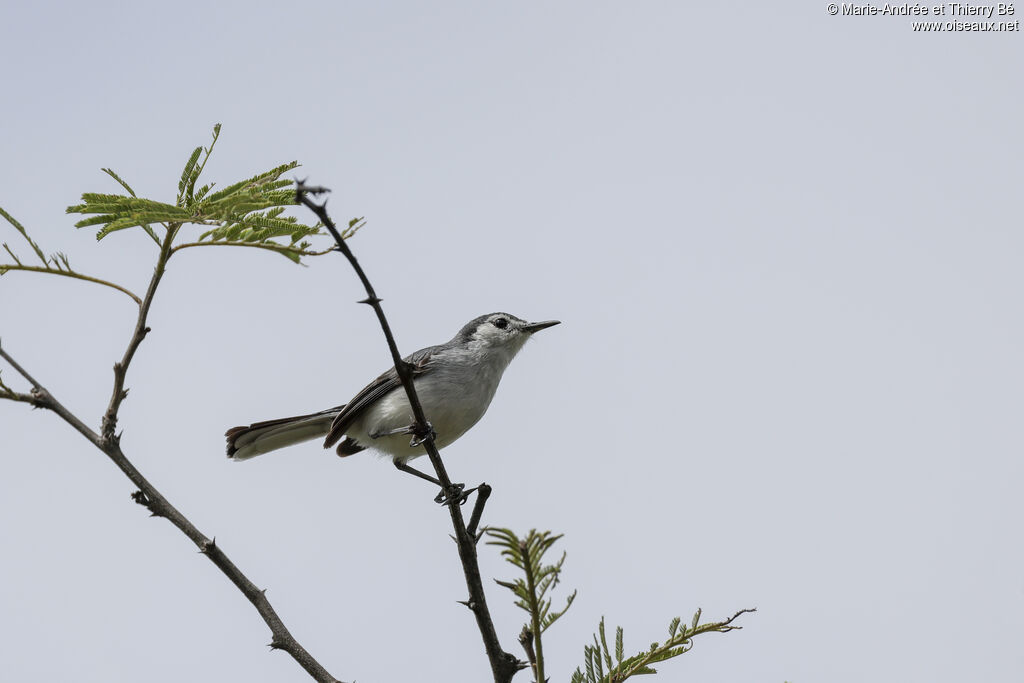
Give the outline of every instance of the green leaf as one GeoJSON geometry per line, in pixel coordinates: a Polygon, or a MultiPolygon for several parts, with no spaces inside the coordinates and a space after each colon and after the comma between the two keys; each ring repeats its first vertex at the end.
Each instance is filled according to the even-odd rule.
{"type": "Polygon", "coordinates": [[[599,623],[597,632],[593,637],[594,645],[584,645],[584,664],[587,671],[586,683],[620,683],[635,675],[644,675],[657,673],[651,664],[680,656],[693,648],[693,636],[711,632],[725,633],[742,627],[733,625],[733,621],[743,614],[754,610],[742,610],[722,622],[699,624],[701,613],[698,609],[693,619],[691,628],[680,627],[680,618],[673,619],[669,626],[670,639],[663,644],[656,642],[652,643],[649,649],[624,659],[623,632],[621,627],[617,627],[615,642],[615,663],[611,659],[606,634],[604,617],[599,623]],[[608,665],[608,674],[604,674],[603,665],[608,665]]]}
{"type": "MultiPolygon", "coordinates": [[[[499,547],[503,558],[523,573],[523,577],[510,581],[498,581],[499,585],[509,588],[517,598],[515,605],[528,613],[531,619],[522,629],[533,634],[536,668],[535,675],[540,679],[545,679],[542,634],[569,609],[575,598],[576,592],[570,595],[564,608],[555,612],[551,611],[552,601],[548,592],[557,585],[560,572],[565,559],[564,552],[558,563],[551,565],[544,563],[544,555],[561,537],[548,531],[538,532],[534,529],[530,530],[524,539],[507,529],[489,528],[484,529],[489,539],[486,544],[499,547]]],[[[356,219],[349,226],[358,225],[360,221],[356,219]]]]}
{"type": "Polygon", "coordinates": [[[107,168],[103,168],[102,171],[106,173],[110,176],[127,190],[132,197],[136,197],[137,196],[133,189],[111,169],[107,168]]]}
{"type": "MultiPolygon", "coordinates": [[[[47,265],[47,260],[41,248],[29,236],[25,227],[0,206],[0,215],[17,230],[30,245],[33,250],[44,265],[47,265]]],[[[20,263],[9,248],[4,245],[8,252],[20,265],[20,263]]]]}
{"type": "MultiPolygon", "coordinates": [[[[22,265],[21,261],[11,249],[6,242],[1,245],[13,259],[18,266],[22,265]]],[[[0,268],[4,268],[1,264],[0,268]]],[[[6,270],[2,271],[6,273],[6,270]]]]}
{"type": "MultiPolygon", "coordinates": [[[[292,161],[260,174],[228,186],[220,191],[209,196],[206,200],[212,203],[233,195],[246,188],[252,188],[276,181],[284,173],[298,167],[298,161],[292,161]]],[[[279,185],[275,187],[283,187],[290,183],[290,181],[283,181],[286,185],[279,185]]],[[[291,204],[296,203],[292,195],[291,204]]]]}
{"type": "Polygon", "coordinates": [[[196,165],[203,151],[203,147],[196,147],[193,151],[185,165],[178,185],[179,191],[178,203],[181,205],[186,195],[186,189],[190,183],[194,181],[193,174],[196,169],[196,165]]]}

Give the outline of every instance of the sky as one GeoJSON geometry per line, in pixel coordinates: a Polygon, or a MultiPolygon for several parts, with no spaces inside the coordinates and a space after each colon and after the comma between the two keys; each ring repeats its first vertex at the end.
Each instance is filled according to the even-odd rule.
{"type": "MultiPolygon", "coordinates": [[[[83,193],[120,190],[100,169],[110,166],[145,196],[172,202],[187,154],[224,124],[206,176],[222,185],[296,158],[310,182],[331,187],[333,217],[368,220],[351,245],[378,290],[403,353],[448,340],[469,319],[494,310],[564,323],[535,337],[513,362],[484,420],[442,454],[454,480],[494,486],[483,522],[524,533],[533,527],[565,534],[553,550],[568,553],[557,598],[578,589],[576,604],[544,637],[551,681],[567,681],[601,617],[624,628],[627,651],[664,638],[671,617],[719,619],[755,606],[735,633],[702,635],[690,653],[660,666],[659,680],[743,683],[1019,681],[1024,665],[1024,550],[1020,538],[1024,390],[1020,194],[1022,171],[1021,33],[914,32],[911,17],[829,15],[827,3],[301,3],[9,3],[3,10],[0,205],[23,223],[47,252],[64,251],[74,267],[143,291],[156,258],[152,242],[135,230],[99,241],[63,211],[83,193]]],[[[313,442],[239,464],[223,457],[225,428],[342,404],[389,364],[388,350],[358,282],[341,257],[325,256],[299,268],[275,253],[212,247],[175,255],[152,307],[150,332],[129,370],[121,446],[141,471],[263,589],[297,639],[342,681],[488,681],[489,667],[471,614],[447,517],[430,486],[365,453],[342,461],[313,442]]],[[[303,681],[305,674],[286,654],[268,651],[269,630],[241,594],[175,529],[131,502],[132,485],[105,457],[53,414],[0,401],[0,681],[303,681]]],[[[0,278],[0,338],[5,349],[87,423],[97,428],[136,313],[118,292],[45,275],[10,273],[0,278]]],[[[513,654],[524,615],[491,579],[515,576],[493,547],[481,547],[481,566],[501,643],[513,654]]],[[[3,224],[0,239],[28,258],[21,236],[3,224]]],[[[10,367],[2,367],[3,381],[27,391],[10,367]]]]}

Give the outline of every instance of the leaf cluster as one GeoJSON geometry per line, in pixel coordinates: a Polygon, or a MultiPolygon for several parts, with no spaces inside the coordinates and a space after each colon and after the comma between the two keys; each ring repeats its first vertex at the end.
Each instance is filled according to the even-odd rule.
{"type": "Polygon", "coordinates": [[[669,638],[663,643],[653,642],[648,649],[624,658],[623,629],[617,626],[613,650],[609,648],[603,616],[599,624],[598,633],[593,636],[593,644],[584,647],[584,669],[577,668],[571,679],[571,683],[620,683],[634,675],[653,674],[658,672],[651,665],[687,653],[693,646],[692,638],[700,634],[712,632],[724,633],[742,628],[731,623],[742,614],[755,611],[751,609],[741,610],[728,619],[721,622],[699,623],[702,612],[698,609],[689,625],[683,624],[678,616],[673,619],[668,627],[669,638]]]}
{"type": "MultiPolygon", "coordinates": [[[[294,181],[281,178],[284,174],[298,167],[297,161],[283,164],[214,192],[215,183],[198,184],[220,134],[221,126],[216,124],[210,146],[195,148],[188,157],[178,183],[176,201],[172,204],[138,196],[131,186],[110,168],[101,169],[122,187],[127,194],[86,193],[82,195],[82,203],[67,207],[67,213],[87,215],[76,223],[76,227],[99,227],[96,234],[98,241],[114,232],[136,227],[141,229],[160,247],[159,268],[178,250],[202,246],[239,246],[260,248],[278,253],[299,264],[303,256],[323,255],[333,250],[333,245],[317,252],[307,238],[323,234],[321,224],[307,225],[284,213],[288,207],[297,204],[294,181]],[[209,226],[208,230],[191,242],[176,241],[180,230],[186,224],[209,226]]],[[[1,207],[0,216],[12,225],[28,243],[42,265],[31,265],[22,261],[7,243],[1,244],[13,262],[0,264],[0,276],[12,271],[25,271],[58,275],[90,282],[121,291],[141,307],[142,299],[122,285],[73,270],[66,256],[59,252],[48,256],[30,236],[24,226],[1,207]]],[[[342,236],[346,240],[365,224],[361,217],[350,221],[342,236]]]]}
{"type": "Polygon", "coordinates": [[[515,604],[530,615],[530,621],[523,627],[520,640],[527,652],[537,682],[545,681],[542,634],[569,609],[576,597],[576,590],[568,597],[564,607],[553,611],[550,593],[558,584],[562,568],[566,557],[565,552],[555,564],[544,564],[544,555],[563,535],[552,535],[550,531],[537,532],[534,528],[522,539],[509,529],[487,528],[486,533],[490,539],[486,544],[501,547],[501,555],[511,564],[521,570],[523,576],[510,581],[495,580],[498,584],[510,590],[517,597],[515,604]]]}
{"type": "MultiPolygon", "coordinates": [[[[111,169],[102,169],[126,190],[127,194],[84,193],[82,203],[67,207],[67,213],[89,215],[76,223],[76,227],[99,227],[96,234],[98,241],[114,232],[134,227],[142,228],[158,245],[163,243],[153,226],[162,224],[167,232],[174,232],[184,224],[211,226],[195,241],[175,245],[171,251],[189,247],[213,245],[246,246],[271,250],[299,263],[302,256],[320,254],[328,251],[313,251],[307,238],[322,234],[321,225],[305,225],[294,216],[284,215],[286,208],[297,204],[292,181],[281,177],[299,166],[294,160],[215,191],[215,183],[198,184],[220,134],[221,126],[214,126],[212,142],[206,147],[196,147],[188,157],[179,180],[177,197],[174,204],[139,197],[132,188],[111,169]]],[[[361,226],[361,220],[354,220],[349,227],[348,236],[361,226]]]]}
{"type": "MultiPolygon", "coordinates": [[[[553,611],[549,593],[558,583],[565,558],[565,554],[554,564],[544,564],[544,554],[563,536],[532,530],[522,539],[510,530],[490,527],[485,530],[490,540],[486,543],[500,547],[503,558],[522,572],[522,576],[512,581],[495,580],[498,584],[510,590],[516,597],[516,605],[530,614],[531,620],[524,628],[520,639],[533,667],[536,682],[545,681],[541,634],[568,610],[576,596],[575,590],[569,597],[563,609],[553,611]]],[[[617,627],[613,647],[609,647],[604,618],[600,622],[592,644],[584,646],[584,667],[575,669],[571,683],[620,683],[635,675],[657,673],[652,665],[678,656],[690,650],[695,636],[711,632],[724,633],[742,628],[732,623],[741,615],[755,610],[745,608],[722,622],[699,623],[702,612],[698,609],[688,626],[677,616],[668,627],[668,639],[663,643],[653,642],[648,649],[629,657],[625,656],[622,627],[617,627]]]]}
{"type": "Polygon", "coordinates": [[[515,604],[537,618],[540,634],[545,631],[570,608],[576,596],[576,590],[569,596],[564,607],[560,610],[552,611],[552,600],[548,593],[558,584],[562,567],[566,557],[565,552],[555,564],[544,565],[544,555],[563,535],[552,535],[550,531],[540,532],[532,529],[523,540],[509,529],[487,528],[485,533],[492,539],[486,543],[501,547],[501,554],[509,563],[523,571],[523,576],[511,582],[496,580],[498,584],[512,591],[517,598],[515,604]]]}

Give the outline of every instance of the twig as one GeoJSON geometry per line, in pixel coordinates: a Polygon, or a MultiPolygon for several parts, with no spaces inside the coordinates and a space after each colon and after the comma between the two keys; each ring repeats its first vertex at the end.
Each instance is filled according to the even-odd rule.
{"type": "Polygon", "coordinates": [[[23,402],[31,404],[35,407],[41,408],[45,408],[46,406],[40,403],[39,399],[31,394],[25,394],[5,388],[0,389],[0,398],[17,402],[23,402]]]}
{"type": "Polygon", "coordinates": [[[529,626],[524,624],[519,636],[518,640],[525,652],[534,675],[534,679],[535,683],[540,681],[537,671],[537,659],[533,644],[534,642],[534,636],[529,626]]]}
{"type": "Polygon", "coordinates": [[[95,444],[99,436],[68,410],[58,401],[38,382],[11,357],[4,349],[0,346],[0,357],[5,361],[33,387],[32,396],[36,399],[36,406],[50,409],[56,413],[84,436],[95,444]]]}
{"type": "Polygon", "coordinates": [[[155,269],[144,298],[140,304],[136,326],[122,359],[114,365],[114,383],[111,398],[101,426],[101,432],[105,441],[113,443],[117,440],[114,434],[120,405],[128,393],[124,386],[127,370],[137,349],[150,330],[146,324],[148,315],[155,293],[165,271],[167,261],[171,254],[172,243],[180,225],[171,223],[163,240],[155,269]]]}
{"type": "Polygon", "coordinates": [[[461,561],[470,597],[467,604],[474,613],[491,667],[495,683],[508,683],[517,671],[526,666],[515,657],[502,649],[488,609],[477,559],[475,537],[469,533],[459,505],[460,491],[453,486],[427,427],[428,423],[415,389],[410,366],[402,359],[378,298],[368,278],[326,211],[326,202],[318,205],[308,195],[328,192],[326,188],[306,186],[301,180],[296,182],[296,200],[313,211],[335,239],[339,250],[347,259],[362,283],[368,297],[359,303],[369,304],[374,310],[388,344],[397,373],[407,394],[416,423],[413,427],[425,437],[422,442],[447,499],[461,561]]]}
{"type": "Polygon", "coordinates": [[[28,266],[19,264],[0,264],[0,274],[10,271],[19,271],[34,272],[58,275],[90,282],[115,289],[125,294],[134,300],[136,304],[142,305],[139,297],[129,290],[115,283],[82,274],[77,272],[47,267],[28,266]]]}
{"type": "MultiPolygon", "coordinates": [[[[7,386],[0,378],[0,399],[10,400],[16,402],[23,402],[28,403],[37,408],[46,408],[47,406],[41,402],[39,397],[34,392],[29,394],[18,392],[7,386]]],[[[0,347],[0,357],[10,358],[3,353],[1,344],[0,347]]]]}
{"type": "Polygon", "coordinates": [[[479,538],[477,532],[478,526],[482,516],[483,510],[487,500],[492,492],[492,488],[487,483],[481,483],[477,488],[477,496],[471,516],[467,531],[477,542],[479,538]]]}
{"type": "Polygon", "coordinates": [[[190,242],[177,244],[172,248],[172,252],[176,252],[186,248],[216,246],[248,247],[267,250],[277,253],[286,253],[298,256],[316,256],[325,254],[335,250],[334,247],[322,251],[308,250],[310,249],[303,250],[287,245],[279,244],[275,246],[266,243],[218,240],[212,241],[190,242]]]}
{"type": "Polygon", "coordinates": [[[526,540],[520,541],[519,548],[520,555],[523,559],[523,568],[526,578],[529,611],[531,619],[531,650],[534,650],[533,641],[535,636],[535,658],[532,662],[535,676],[535,683],[545,683],[544,670],[544,662],[542,640],[543,624],[541,623],[540,608],[537,598],[536,578],[533,571],[533,564],[530,559],[526,540]]]}

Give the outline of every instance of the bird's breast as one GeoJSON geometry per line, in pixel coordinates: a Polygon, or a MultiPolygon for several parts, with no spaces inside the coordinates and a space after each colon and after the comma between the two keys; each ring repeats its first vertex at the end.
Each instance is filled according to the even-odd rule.
{"type": "MultiPolygon", "coordinates": [[[[468,354],[456,354],[432,365],[428,372],[414,378],[414,384],[425,414],[437,435],[435,442],[438,448],[443,448],[457,439],[478,422],[487,410],[494,396],[507,363],[482,362],[468,354]]],[[[347,433],[362,444],[401,457],[423,455],[423,448],[409,448],[409,435],[371,438],[410,426],[414,421],[410,404],[403,388],[398,387],[369,407],[347,433]]]]}

